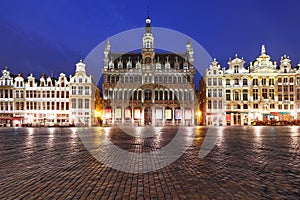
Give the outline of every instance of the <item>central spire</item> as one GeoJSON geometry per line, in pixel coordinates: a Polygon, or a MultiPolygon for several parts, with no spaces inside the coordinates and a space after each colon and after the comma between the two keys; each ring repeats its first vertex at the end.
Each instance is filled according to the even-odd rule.
{"type": "Polygon", "coordinates": [[[146,22],[145,31],[147,33],[151,33],[152,29],[151,31],[151,24],[150,26],[151,20],[149,16],[146,18],[146,22]]]}
{"type": "Polygon", "coordinates": [[[149,16],[146,19],[145,34],[144,32],[143,41],[143,48],[153,49],[154,47],[154,37],[153,37],[151,25],[150,26],[151,20],[149,16]]]}

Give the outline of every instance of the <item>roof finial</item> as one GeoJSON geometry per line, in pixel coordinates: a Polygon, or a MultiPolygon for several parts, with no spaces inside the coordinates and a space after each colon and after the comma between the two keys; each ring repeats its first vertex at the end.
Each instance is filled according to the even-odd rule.
{"type": "Polygon", "coordinates": [[[266,54],[266,50],[265,45],[262,45],[261,49],[261,53],[262,55],[266,54]]]}

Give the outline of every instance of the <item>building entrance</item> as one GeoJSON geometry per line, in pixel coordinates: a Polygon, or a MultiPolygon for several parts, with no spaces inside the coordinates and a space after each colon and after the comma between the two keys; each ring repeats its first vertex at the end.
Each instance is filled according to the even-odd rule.
{"type": "Polygon", "coordinates": [[[144,111],[144,119],[145,125],[151,125],[152,121],[152,109],[150,107],[146,107],[144,111]]]}

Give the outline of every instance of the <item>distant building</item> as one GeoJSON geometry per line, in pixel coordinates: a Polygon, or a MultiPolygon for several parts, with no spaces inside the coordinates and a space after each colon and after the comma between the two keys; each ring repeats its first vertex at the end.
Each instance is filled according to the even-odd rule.
{"type": "MultiPolygon", "coordinates": [[[[52,77],[47,77],[44,75],[38,80],[31,74],[25,79],[22,75],[14,76],[11,75],[7,68],[2,71],[2,75],[0,78],[0,126],[19,126],[23,125],[32,126],[67,126],[71,125],[86,126],[91,126],[97,124],[100,117],[97,112],[101,112],[96,109],[97,101],[100,101],[100,97],[99,90],[93,82],[93,76],[86,76],[85,65],[81,61],[76,64],[76,72],[74,76],[67,77],[62,72],[57,79],[52,77]]],[[[97,109],[100,109],[99,105],[97,109]]]]}
{"type": "Polygon", "coordinates": [[[195,70],[193,64],[194,61],[192,44],[189,41],[186,45],[186,52],[180,53],[164,53],[156,52],[154,45],[154,37],[152,33],[150,22],[150,18],[147,17],[145,31],[142,41],[143,41],[141,53],[125,53],[123,54],[111,52],[111,45],[108,39],[104,53],[104,69],[103,67],[104,82],[102,86],[103,94],[104,124],[110,125],[119,124],[149,125],[158,126],[179,124],[186,125],[194,125],[194,119],[195,101],[194,80],[195,70]]]}
{"type": "Polygon", "coordinates": [[[214,60],[212,64],[203,77],[201,84],[204,88],[201,95],[200,106],[205,117],[204,124],[209,125],[246,125],[255,123],[260,121],[264,122],[279,121],[294,121],[300,119],[300,73],[299,64],[296,68],[291,66],[291,61],[288,56],[284,55],[281,59],[279,67],[276,62],[272,62],[270,57],[266,52],[265,46],[263,44],[259,57],[247,67],[244,66],[245,62],[243,58],[241,59],[236,55],[234,59],[228,62],[228,69],[223,68],[214,60]]]}

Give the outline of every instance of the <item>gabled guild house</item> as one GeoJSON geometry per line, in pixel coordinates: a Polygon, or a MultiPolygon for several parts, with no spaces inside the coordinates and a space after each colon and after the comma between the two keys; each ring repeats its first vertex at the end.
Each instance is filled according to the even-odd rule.
{"type": "Polygon", "coordinates": [[[210,125],[246,125],[255,124],[260,122],[265,123],[297,123],[300,118],[300,66],[292,66],[290,58],[285,55],[281,57],[279,65],[268,55],[264,45],[262,45],[260,54],[255,61],[251,63],[245,68],[245,60],[236,55],[234,59],[228,61],[228,69],[222,68],[215,59],[212,64],[207,70],[201,82],[202,92],[200,95],[200,107],[203,114],[203,124],[210,125]]]}
{"type": "Polygon", "coordinates": [[[11,75],[7,67],[2,70],[2,75],[0,78],[0,126],[68,126],[72,125],[79,126],[89,126],[98,125],[101,118],[100,92],[94,82],[92,75],[87,75],[84,62],[80,61],[76,66],[75,74],[68,77],[62,73],[57,78],[43,74],[40,78],[36,78],[33,74],[30,74],[25,78],[20,74],[16,76],[11,75]]]}

